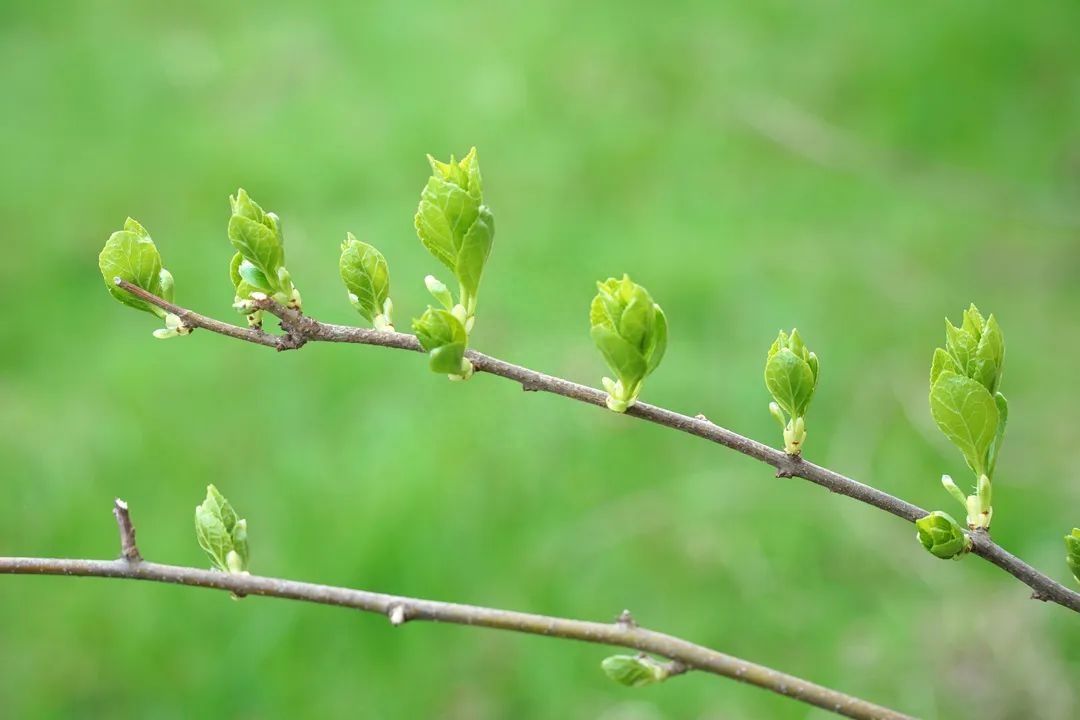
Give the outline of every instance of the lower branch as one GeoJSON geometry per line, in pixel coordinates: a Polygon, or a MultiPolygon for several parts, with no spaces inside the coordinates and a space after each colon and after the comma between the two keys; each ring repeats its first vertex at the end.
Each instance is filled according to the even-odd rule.
{"type": "Polygon", "coordinates": [[[385,615],[394,625],[423,620],[489,628],[628,648],[664,657],[673,663],[677,675],[683,668],[702,671],[744,682],[850,718],[900,720],[909,716],[775,670],[753,663],[665,634],[645,629],[624,621],[605,624],[467,605],[404,597],[297,581],[160,564],[142,561],[2,557],[0,561],[0,574],[28,574],[120,578],[186,585],[228,591],[238,596],[259,595],[344,607],[385,615]]]}

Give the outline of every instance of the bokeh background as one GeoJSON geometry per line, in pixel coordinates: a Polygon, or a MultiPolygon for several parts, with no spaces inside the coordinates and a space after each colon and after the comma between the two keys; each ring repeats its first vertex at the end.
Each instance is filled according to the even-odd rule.
{"type": "MultiPolygon", "coordinates": [[[[283,355],[204,333],[163,343],[150,337],[156,321],[111,301],[96,270],[96,252],[129,213],[150,228],[186,306],[236,321],[227,273],[227,195],[241,185],[285,221],[288,265],[315,317],[358,323],[336,275],[338,245],[349,229],[389,257],[399,326],[425,307],[424,274],[440,270],[411,230],[429,152],[444,158],[477,144],[498,232],[481,293],[475,347],[506,359],[597,386],[604,368],[586,333],[594,281],[627,271],[662,303],[672,324],[668,355],[642,397],[778,444],[761,377],[765,352],[778,329],[797,325],[822,359],[822,383],[810,415],[808,457],[926,507],[957,510],[937,482],[942,471],[965,477],[962,460],[932,425],[926,404],[928,360],[944,328],[971,300],[999,316],[1009,345],[1005,389],[1013,408],[995,492],[995,537],[1023,558],[1068,583],[1061,536],[1080,521],[1076,459],[1080,201],[1080,5],[1070,2],[839,2],[264,3],[4,2],[0,7],[0,217],[5,310],[0,315],[0,554],[115,557],[112,497],[130,501],[144,554],[157,561],[206,565],[192,532],[192,509],[214,481],[248,518],[257,573],[603,621],[630,607],[641,623],[924,717],[1073,718],[1079,713],[1080,622],[1064,609],[1032,602],[1019,583],[981,561],[938,562],[917,546],[911,525],[696,439],[482,376],[457,385],[427,371],[424,357],[374,348],[313,346],[283,355]]],[[[172,587],[96,580],[0,578],[0,714],[9,718],[130,717],[602,718],[612,720],[824,717],[821,712],[734,682],[697,674],[641,691],[614,686],[599,670],[604,648],[424,623],[393,629],[384,619],[335,609],[172,587]]]]}

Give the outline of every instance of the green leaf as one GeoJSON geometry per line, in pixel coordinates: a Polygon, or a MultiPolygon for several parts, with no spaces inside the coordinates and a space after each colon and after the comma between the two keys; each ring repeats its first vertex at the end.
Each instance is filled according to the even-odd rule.
{"type": "Polygon", "coordinates": [[[455,304],[449,290],[446,285],[430,274],[425,277],[425,285],[430,294],[448,311],[452,310],[455,304]]]}
{"type": "Polygon", "coordinates": [[[771,357],[782,349],[789,346],[789,338],[786,332],[782,330],[780,330],[777,338],[770,347],[767,357],[771,357]]]}
{"type": "Polygon", "coordinates": [[[630,687],[640,687],[658,683],[665,679],[665,672],[652,658],[629,655],[616,655],[604,659],[601,664],[602,669],[608,677],[620,684],[630,687]]]}
{"type": "Polygon", "coordinates": [[[962,329],[971,335],[978,342],[982,335],[986,322],[973,302],[965,312],[964,310],[963,316],[962,329]]]}
{"type": "Polygon", "coordinates": [[[648,367],[639,350],[627,342],[619,335],[605,326],[597,325],[591,331],[591,337],[611,370],[626,387],[639,383],[645,376],[648,367]]]}
{"type": "Polygon", "coordinates": [[[1069,568],[1077,582],[1080,582],[1080,528],[1074,528],[1070,535],[1065,536],[1065,543],[1067,551],[1066,559],[1069,568]]]}
{"type": "Polygon", "coordinates": [[[971,367],[971,376],[982,384],[989,392],[994,393],[998,387],[1003,369],[1004,352],[1005,350],[1003,336],[995,317],[991,315],[979,340],[971,367]]]}
{"type": "Polygon", "coordinates": [[[221,494],[213,484],[207,487],[206,499],[195,510],[195,521],[197,541],[219,570],[226,572],[234,572],[246,570],[249,552],[247,540],[247,525],[246,520],[239,519],[231,505],[221,494]],[[229,562],[230,552],[239,557],[239,566],[229,562]]]}
{"type": "Polygon", "coordinates": [[[227,231],[230,242],[243,257],[262,273],[273,291],[284,291],[278,282],[279,270],[284,265],[284,251],[280,227],[272,214],[266,213],[240,188],[235,196],[229,197],[233,213],[230,218],[227,231]]]}
{"type": "Polygon", "coordinates": [[[388,265],[384,257],[375,247],[358,240],[349,232],[342,248],[339,264],[340,276],[349,293],[352,304],[369,322],[374,322],[376,317],[384,315],[390,287],[388,265]]]}
{"type": "Polygon", "coordinates": [[[419,238],[426,249],[457,276],[457,247],[450,221],[447,215],[447,209],[450,205],[450,195],[453,189],[448,187],[445,182],[433,177],[429,181],[422,194],[419,208],[415,217],[415,227],[419,238]]]}
{"type": "Polygon", "coordinates": [[[765,373],[766,386],[777,403],[793,418],[804,416],[814,391],[815,381],[814,374],[809,364],[788,348],[784,347],[768,358],[765,373]]]}
{"type": "Polygon", "coordinates": [[[955,327],[946,319],[946,346],[949,352],[961,369],[963,375],[968,375],[977,347],[977,340],[974,335],[962,329],[955,327]]]}
{"type": "Polygon", "coordinates": [[[162,298],[167,292],[171,295],[172,279],[171,274],[164,278],[160,254],[147,231],[132,218],[128,218],[123,230],[114,232],[106,242],[99,256],[99,268],[108,291],[117,300],[129,306],[162,317],[166,315],[164,311],[130,294],[115,285],[114,278],[118,277],[162,298]],[[169,285],[166,291],[163,280],[169,285]]]}
{"type": "Polygon", "coordinates": [[[226,556],[232,548],[231,538],[220,518],[204,505],[196,506],[195,515],[196,534],[199,544],[211,559],[216,567],[224,572],[228,570],[226,556]]]}
{"type": "Polygon", "coordinates": [[[457,342],[448,344],[432,349],[429,353],[429,364],[432,371],[442,374],[453,375],[460,375],[463,370],[463,360],[466,347],[464,343],[457,342]]]}
{"type": "Polygon", "coordinates": [[[244,259],[238,267],[238,271],[243,283],[265,293],[269,293],[273,292],[275,285],[271,283],[261,270],[256,267],[248,260],[244,259]]]}
{"type": "Polygon", "coordinates": [[[442,308],[433,308],[429,306],[421,318],[413,321],[413,329],[423,349],[429,353],[430,365],[433,371],[450,375],[465,375],[467,363],[464,359],[464,354],[467,344],[467,335],[464,326],[456,316],[442,308]]]}
{"type": "Polygon", "coordinates": [[[941,559],[958,559],[970,550],[972,542],[963,529],[949,514],[941,511],[934,511],[915,522],[917,529],[917,538],[928,552],[941,559]]]}
{"type": "Polygon", "coordinates": [[[935,421],[943,432],[963,454],[969,465],[977,475],[988,473],[987,453],[996,435],[999,423],[999,411],[994,399],[982,385],[971,379],[943,370],[931,389],[930,398],[931,411],[935,421]]]}
{"type": "Polygon", "coordinates": [[[654,303],[653,331],[650,335],[650,341],[645,350],[645,356],[647,360],[646,375],[651,374],[658,366],[666,351],[668,328],[666,317],[660,306],[654,303]]]}
{"type": "Polygon", "coordinates": [[[947,371],[960,375],[964,372],[950,354],[945,350],[941,348],[936,348],[933,357],[931,371],[931,386],[936,381],[942,372],[947,371]]]}
{"type": "Polygon", "coordinates": [[[245,569],[248,567],[250,554],[247,537],[247,524],[245,518],[237,521],[231,534],[233,549],[238,555],[241,561],[241,569],[245,569]]]}
{"type": "Polygon", "coordinates": [[[992,478],[996,468],[996,464],[1002,443],[1007,424],[1008,416],[1008,404],[1006,398],[1000,393],[996,393],[994,397],[999,419],[993,444],[988,454],[988,476],[992,478]]]}
{"type": "Polygon", "coordinates": [[[465,234],[460,247],[456,261],[456,275],[468,297],[475,298],[478,292],[481,276],[492,246],[494,234],[494,223],[493,216],[486,206],[481,206],[474,221],[465,234]]]}
{"type": "Polygon", "coordinates": [[[270,288],[276,291],[277,270],[282,261],[282,252],[271,229],[240,216],[232,216],[228,226],[228,236],[233,246],[242,254],[244,258],[262,273],[269,285],[273,278],[274,285],[270,288]]]}
{"type": "Polygon", "coordinates": [[[798,357],[805,360],[808,352],[806,347],[797,329],[793,329],[788,340],[788,348],[798,357]]]}

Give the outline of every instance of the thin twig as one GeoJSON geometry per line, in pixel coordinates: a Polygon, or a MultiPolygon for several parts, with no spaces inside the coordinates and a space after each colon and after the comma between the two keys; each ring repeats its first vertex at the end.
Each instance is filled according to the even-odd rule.
{"type": "MultiPolygon", "coordinates": [[[[922,508],[797,456],[790,455],[724,428],[700,416],[692,417],[638,401],[624,414],[700,437],[724,446],[774,467],[778,477],[797,477],[882,510],[912,523],[929,513],[922,508]]],[[[186,325],[283,350],[297,348],[308,342],[329,342],[362,344],[423,352],[414,335],[323,323],[269,299],[254,301],[255,306],[279,318],[284,335],[273,335],[260,331],[251,331],[217,321],[168,302],[119,278],[114,279],[118,286],[147,302],[179,316],[186,325]]],[[[1032,589],[1038,599],[1054,603],[1080,613],[1080,594],[1055,581],[994,543],[986,533],[972,533],[972,552],[1004,570],[1032,589]]],[[[475,370],[513,380],[529,391],[544,391],[600,407],[606,407],[606,394],[602,391],[538,372],[471,350],[466,353],[475,370]]]]}
{"type": "Polygon", "coordinates": [[[909,716],[802,679],[665,634],[618,622],[607,624],[554,617],[476,606],[396,596],[360,590],[244,574],[237,574],[147,562],[131,563],[125,560],[64,559],[0,557],[0,574],[28,574],[119,578],[177,584],[229,591],[236,595],[258,595],[351,608],[387,616],[394,625],[420,620],[480,627],[629,648],[667,658],[669,677],[693,669],[740,681],[850,718],[901,720],[909,716]]]}
{"type": "Polygon", "coordinates": [[[128,503],[117,497],[114,501],[113,513],[118,526],[121,544],[121,554],[123,559],[130,563],[140,562],[142,558],[136,543],[135,530],[129,512],[128,503]]]}

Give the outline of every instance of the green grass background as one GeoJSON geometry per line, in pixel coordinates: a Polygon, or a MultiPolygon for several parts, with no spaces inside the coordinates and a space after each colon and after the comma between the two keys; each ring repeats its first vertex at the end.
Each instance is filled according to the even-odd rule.
{"type": "MultiPolygon", "coordinates": [[[[427,371],[423,357],[373,348],[314,346],[282,355],[201,332],[188,339],[154,341],[154,320],[111,301],[94,264],[102,243],[129,213],[150,228],[186,306],[232,320],[226,196],[241,185],[284,219],[289,267],[314,317],[358,323],[336,276],[338,245],[349,229],[389,258],[399,326],[427,304],[421,277],[440,268],[415,239],[411,221],[431,153],[443,158],[477,144],[498,232],[481,293],[474,346],[511,361],[597,386],[605,368],[587,336],[587,307],[597,279],[629,271],[665,307],[672,330],[667,356],[642,398],[779,444],[761,377],[765,352],[779,328],[797,325],[822,361],[822,381],[809,417],[808,457],[925,507],[958,511],[937,482],[942,471],[967,480],[961,459],[932,425],[926,404],[928,363],[943,326],[971,301],[998,315],[1009,343],[1005,386],[1013,410],[995,491],[995,538],[1065,583],[1062,536],[1080,521],[1080,480],[1076,472],[1080,275],[1080,6],[1072,2],[841,2],[261,3],[5,2],[0,7],[0,227],[4,228],[0,266],[0,554],[115,557],[112,497],[130,501],[145,556],[158,561],[205,566],[192,529],[192,509],[214,481],[248,518],[256,573],[603,621],[630,607],[641,623],[924,717],[1073,718],[1079,713],[1080,622],[1067,610],[1030,601],[1025,587],[983,561],[937,562],[917,545],[911,525],[696,439],[483,376],[455,385],[427,371]]],[[[642,691],[615,686],[599,670],[604,648],[444,625],[390,626],[384,619],[335,609],[156,585],[52,578],[0,578],[0,715],[13,718],[130,717],[601,718],[611,720],[825,717],[823,713],[744,685],[697,673],[642,691]]]]}

